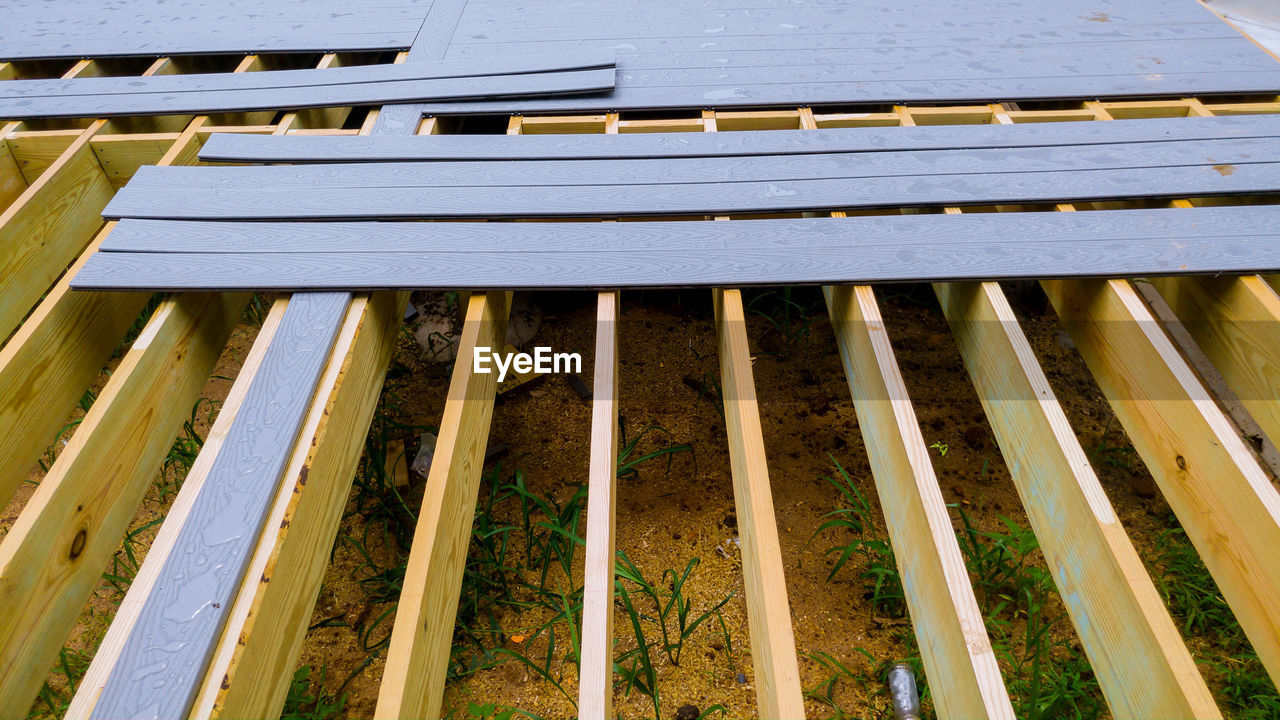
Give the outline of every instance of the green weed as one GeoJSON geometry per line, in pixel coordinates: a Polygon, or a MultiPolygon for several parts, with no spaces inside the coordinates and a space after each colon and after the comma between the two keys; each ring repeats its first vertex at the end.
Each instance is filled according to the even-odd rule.
{"type": "Polygon", "coordinates": [[[319,678],[314,683],[316,690],[312,691],[311,666],[301,666],[293,674],[281,715],[281,720],[329,720],[338,716],[345,708],[347,698],[344,692],[339,692],[336,696],[327,694],[323,689],[328,667],[322,667],[319,678]]]}
{"type": "Polygon", "coordinates": [[[48,718],[61,718],[66,712],[78,686],[86,671],[91,660],[91,655],[63,647],[60,652],[58,661],[53,670],[54,676],[60,676],[61,680],[55,685],[46,681],[40,690],[35,703],[27,714],[28,720],[34,720],[48,718]]]}
{"type": "Polygon", "coordinates": [[[628,440],[624,419],[619,415],[619,429],[621,444],[617,460],[617,479],[629,479],[637,476],[639,466],[656,459],[664,457],[667,459],[665,472],[669,473],[675,455],[682,452],[689,452],[694,458],[696,473],[696,456],[690,444],[667,445],[656,450],[633,457],[642,439],[653,432],[668,434],[665,429],[653,422],[645,426],[634,438],[628,440]]]}
{"type": "Polygon", "coordinates": [[[810,543],[821,533],[831,530],[844,530],[854,537],[847,545],[829,547],[824,554],[837,556],[827,579],[831,581],[852,558],[857,557],[862,561],[858,577],[862,581],[865,599],[869,600],[874,609],[894,618],[906,617],[905,596],[889,538],[879,539],[871,532],[874,515],[865,497],[852,478],[839,462],[832,458],[839,478],[823,477],[839,491],[841,503],[836,509],[823,516],[825,520],[811,536],[810,543]]]}

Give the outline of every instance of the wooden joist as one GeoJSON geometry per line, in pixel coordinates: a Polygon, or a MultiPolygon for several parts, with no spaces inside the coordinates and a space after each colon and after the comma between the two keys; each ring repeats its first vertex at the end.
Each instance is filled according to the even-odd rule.
{"type": "Polygon", "coordinates": [[[502,347],[512,298],[509,292],[473,293],[469,301],[445,408],[407,565],[375,711],[378,718],[407,718],[436,717],[440,711],[458,601],[496,393],[496,373],[474,373],[470,360],[477,347],[502,347]]]}
{"type": "Polygon", "coordinates": [[[1200,555],[1274,682],[1280,679],[1280,564],[1273,562],[1274,549],[1280,546],[1280,496],[1222,411],[1215,404],[1128,281],[1054,280],[1040,283],[1139,454],[1200,555]]]}

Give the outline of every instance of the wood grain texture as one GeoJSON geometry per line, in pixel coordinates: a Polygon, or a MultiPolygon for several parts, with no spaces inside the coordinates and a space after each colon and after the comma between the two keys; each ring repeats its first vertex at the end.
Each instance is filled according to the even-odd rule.
{"type": "Polygon", "coordinates": [[[1280,162],[1231,165],[1174,165],[1158,168],[877,177],[853,182],[843,179],[793,180],[729,183],[576,186],[571,194],[555,186],[297,189],[268,187],[220,189],[200,192],[158,189],[122,190],[103,211],[105,217],[206,220],[290,220],[551,217],[737,214],[756,212],[818,210],[828,208],[889,207],[920,205],[1007,204],[1084,200],[1266,193],[1280,190],[1280,162]]]}
{"type": "Polygon", "coordinates": [[[189,294],[163,302],[112,375],[0,545],[0,707],[29,707],[72,629],[156,476],[177,432],[204,385],[249,297],[245,294],[189,294]]]}
{"type": "Polygon", "coordinates": [[[769,155],[739,157],[529,161],[505,163],[482,161],[289,165],[252,167],[176,167],[141,169],[130,184],[130,193],[147,190],[190,191],[198,195],[236,188],[287,187],[300,192],[341,188],[497,187],[734,183],[993,173],[1027,173],[1084,170],[1157,168],[1175,165],[1230,165],[1280,162],[1280,136],[1261,138],[1000,149],[815,154],[803,156],[769,155]]]}
{"type": "Polygon", "coordinates": [[[946,125],[905,128],[826,128],[820,132],[763,130],[716,133],[693,132],[577,135],[487,136],[446,135],[434,136],[268,136],[237,133],[214,133],[200,151],[200,159],[210,162],[374,162],[438,160],[509,160],[604,159],[816,154],[831,153],[1031,147],[1263,137],[1280,136],[1280,117],[1269,114],[1231,117],[1139,119],[1105,123],[1078,122],[995,125],[946,125]]]}
{"type": "Polygon", "coordinates": [[[1280,439],[1280,297],[1260,276],[1212,277],[1179,279],[1153,278],[1151,282],[1174,311],[1180,321],[1269,438],[1280,439]]]}
{"type": "Polygon", "coordinates": [[[1015,718],[1012,710],[931,462],[870,286],[824,288],[832,323],[892,544],[935,707],[940,718],[1015,718]]]}
{"type": "Polygon", "coordinates": [[[291,447],[338,328],[328,325],[327,317],[348,302],[345,292],[316,297],[309,313],[286,313],[274,340],[283,351],[269,354],[250,388],[242,411],[227,440],[227,451],[219,454],[176,542],[180,552],[169,556],[93,712],[93,719],[141,716],[174,717],[185,714],[194,698],[214,641],[222,629],[230,599],[237,588],[257,537],[256,533],[284,467],[279,447],[291,447]]]}
{"type": "Polygon", "coordinates": [[[946,283],[934,287],[1041,548],[1112,713],[1117,717],[1222,717],[1208,689],[1105,494],[998,284],[946,283]]]}
{"type": "MultiPolygon", "coordinates": [[[[386,719],[436,717],[440,711],[459,595],[496,391],[496,373],[476,374],[468,361],[455,363],[436,446],[406,570],[374,717],[386,719]]],[[[501,347],[510,309],[510,293],[493,292],[470,295],[457,357],[470,360],[476,347],[501,347]]]]}
{"type": "Polygon", "coordinates": [[[599,292],[597,303],[589,478],[585,547],[584,581],[578,702],[578,717],[583,720],[614,717],[613,705],[615,540],[615,500],[618,448],[618,326],[620,314],[620,292],[599,292]]]}
{"type": "Polygon", "coordinates": [[[203,114],[263,110],[286,110],[315,107],[417,102],[444,98],[461,100],[530,95],[552,95],[612,91],[615,75],[612,68],[526,74],[383,81],[378,82],[211,91],[58,96],[48,97],[0,98],[0,118],[98,117],[137,115],[203,114]]]}
{"type": "Polygon", "coordinates": [[[246,577],[257,580],[243,584],[191,717],[246,718],[279,716],[330,555],[330,551],[392,351],[407,300],[406,293],[383,293],[356,298],[349,310],[294,450],[246,577]]]}
{"type": "Polygon", "coordinates": [[[1148,468],[1231,608],[1274,683],[1280,675],[1280,565],[1270,561],[1280,543],[1280,495],[1250,453],[1230,422],[1217,406],[1127,281],[1054,280],[1040,283],[1141,458],[1148,468]]]}
{"type": "Polygon", "coordinates": [[[725,416],[741,548],[743,580],[745,586],[758,716],[764,718],[804,718],[804,707],[782,561],[753,378],[741,295],[738,290],[713,290],[725,416]]]}

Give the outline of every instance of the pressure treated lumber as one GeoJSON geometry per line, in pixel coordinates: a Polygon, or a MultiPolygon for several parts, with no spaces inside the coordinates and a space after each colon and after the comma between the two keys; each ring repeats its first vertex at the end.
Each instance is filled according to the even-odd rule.
{"type": "MultiPolygon", "coordinates": [[[[440,711],[462,578],[496,390],[496,373],[475,374],[470,362],[455,362],[439,434],[410,552],[374,716],[381,718],[436,717],[440,711]]],[[[470,295],[457,357],[471,359],[476,347],[500,347],[505,337],[511,293],[491,292],[470,295]]]]}
{"type": "Polygon", "coordinates": [[[934,703],[940,718],[1015,718],[1010,704],[933,468],[871,288],[865,285],[823,288],[831,320],[889,532],[934,703]]]}
{"type": "Polygon", "coordinates": [[[265,479],[281,477],[283,461],[271,448],[291,446],[337,331],[325,322],[332,307],[345,306],[347,294],[334,292],[317,299],[312,314],[286,313],[275,338],[288,353],[269,354],[250,388],[237,423],[231,428],[226,451],[215,459],[202,493],[196,500],[176,542],[181,552],[168,558],[91,716],[95,718],[130,717],[143,714],[174,718],[186,713],[194,699],[203,669],[226,615],[221,610],[236,592],[276,484],[265,479]]]}
{"type": "Polygon", "coordinates": [[[332,544],[350,489],[409,296],[405,293],[379,293],[355,298],[350,307],[285,473],[246,576],[257,581],[243,583],[193,709],[192,718],[253,718],[280,715],[331,552],[332,544]]]}
{"type": "Polygon", "coordinates": [[[1222,716],[1105,493],[997,283],[944,283],[933,286],[1049,567],[1112,713],[1117,717],[1213,718],[1222,716]]]}
{"type": "Polygon", "coordinates": [[[484,161],[336,164],[293,166],[152,168],[139,170],[129,185],[129,193],[147,190],[190,191],[197,196],[239,188],[284,187],[301,192],[342,188],[408,188],[462,186],[499,186],[504,187],[730,183],[922,176],[968,175],[1005,172],[1026,173],[1084,170],[1153,168],[1184,165],[1211,165],[1225,168],[1245,163],[1273,163],[1280,160],[1280,134],[1265,138],[1133,143],[1086,146],[1054,146],[1034,148],[815,154],[803,156],[765,155],[739,157],[531,161],[499,163],[484,161]]]}
{"type": "Polygon", "coordinates": [[[614,72],[612,68],[526,74],[381,81],[362,83],[186,92],[87,95],[11,98],[0,98],[0,117],[19,118],[92,117],[240,112],[271,109],[284,110],[303,108],[413,102],[441,99],[468,100],[509,96],[544,95],[603,92],[614,88],[614,72]]]}
{"type": "Polygon", "coordinates": [[[376,162],[439,160],[565,160],[810,154],[907,150],[941,150],[1030,147],[1269,137],[1280,136],[1280,115],[1248,115],[1231,117],[1155,118],[1103,123],[1091,122],[1036,123],[1004,125],[943,125],[920,127],[826,128],[820,131],[751,130],[713,133],[691,132],[620,134],[557,134],[511,137],[503,135],[375,136],[267,136],[238,133],[219,133],[212,135],[199,152],[201,159],[210,162],[280,162],[297,163],[376,162]]]}
{"type": "Polygon", "coordinates": [[[1151,281],[1205,354],[1268,437],[1280,441],[1280,298],[1267,282],[1257,275],[1240,277],[1215,277],[1170,279],[1153,277],[1151,281]]]}
{"type": "Polygon", "coordinates": [[[746,329],[745,313],[739,290],[713,290],[725,418],[741,547],[742,570],[746,596],[758,715],[763,718],[804,718],[804,707],[777,528],[764,449],[746,329]]]}
{"type": "Polygon", "coordinates": [[[597,306],[589,475],[585,552],[581,653],[579,677],[578,716],[583,719],[613,717],[613,626],[615,567],[615,499],[617,468],[618,396],[618,332],[620,293],[613,291],[598,293],[597,306]]]}
{"type": "Polygon", "coordinates": [[[1219,587],[1274,683],[1280,680],[1280,565],[1274,562],[1275,547],[1280,547],[1280,495],[1227,419],[1166,336],[1132,287],[1126,281],[1053,280],[1040,283],[1131,441],[1219,587]]]}

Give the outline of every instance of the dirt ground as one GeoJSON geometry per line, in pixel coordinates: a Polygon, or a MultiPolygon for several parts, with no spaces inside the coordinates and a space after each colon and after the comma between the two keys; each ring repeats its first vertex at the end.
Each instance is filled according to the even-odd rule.
{"type": "MultiPolygon", "coordinates": [[[[653,424],[636,453],[687,443],[693,450],[645,463],[617,485],[616,543],[651,580],[700,560],[684,589],[696,616],[732,594],[722,609],[724,629],[712,618],[689,638],[678,666],[661,657],[656,664],[664,717],[676,717],[681,706],[723,707],[725,718],[755,718],[755,697],[732,485],[723,420],[712,396],[719,374],[709,292],[625,292],[620,339],[620,413],[629,439],[653,424]]],[[[824,550],[850,541],[840,530],[813,535],[840,498],[828,480],[839,461],[872,504],[876,537],[886,536],[857,418],[819,293],[811,288],[793,296],[807,311],[781,327],[750,310],[747,326],[803,687],[816,690],[833,674],[818,658],[830,656],[873,682],[837,681],[831,698],[850,717],[893,717],[876,667],[916,655],[907,620],[876,613],[865,599],[855,560],[828,582],[832,560],[824,550]]],[[[946,501],[963,508],[981,529],[999,530],[1001,516],[1025,526],[1028,521],[944,320],[927,285],[880,288],[881,309],[946,501]]],[[[374,574],[403,562],[407,540],[388,533],[388,526],[412,526],[411,516],[373,523],[358,489],[352,494],[298,665],[310,668],[312,692],[347,694],[338,717],[365,718],[373,712],[394,611],[395,579],[374,574]]],[[[486,466],[505,482],[519,468],[531,493],[565,503],[587,479],[590,408],[562,377],[549,377],[532,389],[498,399],[489,445],[506,444],[507,452],[486,466]]],[[[1009,286],[1010,301],[1085,450],[1129,447],[1125,434],[1037,288],[1009,286]]],[[[384,407],[412,458],[419,428],[433,429],[443,409],[450,367],[430,360],[406,328],[388,376],[384,407]]],[[[447,686],[445,711],[453,717],[467,717],[472,705],[495,703],[547,718],[576,716],[572,704],[551,684],[518,662],[505,662],[447,686]]],[[[1141,557],[1149,558],[1170,514],[1141,463],[1095,462],[1094,467],[1141,557]]],[[[590,293],[541,293],[535,297],[544,317],[535,344],[583,355],[582,377],[590,384],[596,296],[590,293]]],[[[85,611],[68,646],[88,661],[121,596],[104,582],[85,611]]],[[[545,653],[545,637],[528,638],[547,613],[501,610],[493,636],[509,649],[535,658],[545,653]]],[[[224,398],[256,331],[250,322],[239,327],[204,394],[217,405],[224,398]]],[[[624,718],[654,716],[649,698],[617,689],[614,710],[624,718]]],[[[154,491],[130,528],[140,528],[163,514],[174,493],[154,491]]],[[[0,537],[6,532],[42,474],[38,472],[0,515],[0,537]]],[[[635,649],[635,637],[624,615],[615,617],[616,653],[635,649]]],[[[408,509],[417,511],[425,480],[415,474],[402,492],[408,509]]],[[[551,671],[576,698],[575,669],[560,660],[551,671]]],[[[832,717],[836,711],[812,697],[805,704],[809,717],[832,717]]],[[[748,308],[778,307],[770,298],[747,292],[748,308]]],[[[511,505],[493,510],[499,522],[518,521],[511,505]]],[[[1053,631],[1079,650],[1069,622],[1053,631]]],[[[206,408],[196,420],[202,437],[211,418],[206,408]]],[[[139,561],[156,529],[140,534],[139,561]]],[[[50,685],[65,689],[65,676],[54,671],[50,685]]],[[[581,583],[581,555],[574,569],[581,583]]]]}

